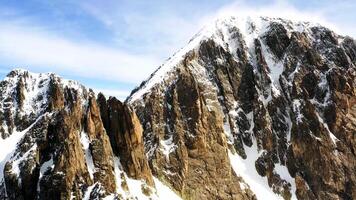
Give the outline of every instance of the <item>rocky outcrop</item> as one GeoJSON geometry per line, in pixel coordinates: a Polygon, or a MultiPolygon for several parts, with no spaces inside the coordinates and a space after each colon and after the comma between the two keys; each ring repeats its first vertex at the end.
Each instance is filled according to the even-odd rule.
{"type": "Polygon", "coordinates": [[[9,117],[5,118],[7,124],[13,123],[15,128],[11,131],[7,130],[6,135],[15,139],[16,135],[21,135],[11,158],[4,166],[4,183],[6,187],[6,196],[10,199],[69,199],[73,197],[81,198],[89,186],[96,182],[102,186],[101,191],[103,195],[115,192],[116,188],[113,169],[113,157],[109,139],[102,124],[94,93],[73,82],[65,83],[59,78],[52,74],[36,76],[25,71],[16,70],[10,73],[6,80],[2,82],[3,91],[10,91],[13,83],[15,87],[14,96],[2,93],[2,97],[9,98],[6,102],[9,107],[5,107],[6,112],[10,112],[12,116],[18,116],[18,120],[9,117]],[[87,160],[88,155],[83,150],[83,137],[88,137],[89,152],[96,171],[90,171],[87,160]],[[41,90],[41,92],[32,93],[36,90],[41,90]]]}
{"type": "Polygon", "coordinates": [[[255,193],[258,199],[355,199],[355,193],[355,125],[355,51],[355,40],[337,35],[328,29],[311,23],[295,23],[287,20],[266,18],[244,19],[231,17],[219,20],[195,36],[189,44],[163,65],[134,91],[127,100],[135,109],[144,127],[145,150],[153,173],[165,181],[186,199],[195,199],[203,197],[207,199],[251,199],[255,193]],[[252,192],[246,187],[239,186],[249,185],[252,192]],[[247,173],[244,168],[250,167],[247,173]]]}
{"type": "Polygon", "coordinates": [[[124,170],[129,177],[136,179],[144,179],[149,186],[154,186],[152,175],[144,151],[144,147],[142,135],[143,131],[140,123],[136,115],[127,105],[122,103],[114,97],[110,97],[107,101],[103,94],[99,93],[98,98],[98,102],[100,106],[101,116],[104,125],[111,142],[111,145],[115,154],[119,157],[124,170]]]}
{"type": "Polygon", "coordinates": [[[142,193],[145,192],[149,196],[155,192],[153,179],[143,151],[142,129],[136,116],[128,108],[115,99],[109,99],[109,107],[104,108],[102,104],[98,104],[94,93],[75,82],[65,80],[53,74],[35,74],[20,70],[14,70],[0,84],[1,89],[0,98],[1,127],[0,182],[0,199],[81,199],[85,198],[96,199],[101,199],[110,195],[114,198],[134,198],[137,194],[131,194],[126,179],[126,174],[134,180],[145,180],[146,184],[142,183],[142,193]],[[111,121],[107,121],[108,118],[100,119],[105,109],[108,113],[111,121]]]}

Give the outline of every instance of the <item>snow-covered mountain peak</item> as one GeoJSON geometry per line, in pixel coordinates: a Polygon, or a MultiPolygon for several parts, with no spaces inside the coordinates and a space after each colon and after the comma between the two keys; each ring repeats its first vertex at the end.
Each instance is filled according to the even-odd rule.
{"type": "MultiPolygon", "coordinates": [[[[312,40],[316,40],[313,36],[313,28],[318,28],[316,29],[331,31],[317,23],[299,21],[279,18],[275,18],[260,16],[248,16],[244,17],[240,16],[223,16],[206,25],[189,41],[187,45],[179,50],[162,65],[146,80],[139,87],[134,90],[127,100],[127,101],[132,102],[143,97],[152,87],[168,78],[171,73],[184,59],[189,52],[197,50],[203,41],[213,40],[218,45],[233,55],[237,60],[236,50],[242,46],[244,46],[242,50],[247,52],[249,56],[254,49],[254,40],[258,38],[264,41],[264,36],[269,32],[277,31],[275,29],[282,29],[290,39],[292,32],[304,33],[312,40]]],[[[340,36],[334,36],[338,38],[343,38],[340,36]]]]}

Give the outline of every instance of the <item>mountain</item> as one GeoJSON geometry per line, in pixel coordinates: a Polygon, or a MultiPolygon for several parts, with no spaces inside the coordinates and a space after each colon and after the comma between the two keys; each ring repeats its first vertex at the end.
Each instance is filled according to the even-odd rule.
{"type": "Polygon", "coordinates": [[[97,98],[93,91],[88,89],[76,82],[63,79],[53,74],[37,74],[22,70],[13,70],[0,84],[0,148],[0,199],[103,199],[120,199],[125,198],[154,199],[163,198],[168,195],[174,197],[174,193],[152,176],[144,151],[142,136],[142,128],[134,112],[126,105],[111,96],[108,100],[100,93],[97,98]]]}
{"type": "Polygon", "coordinates": [[[252,18],[225,17],[218,20],[204,28],[182,49],[173,56],[136,89],[132,92],[127,101],[135,110],[144,128],[144,137],[145,151],[153,174],[168,184],[185,199],[356,199],[356,50],[355,39],[338,35],[329,29],[316,24],[305,22],[298,22],[277,18],[262,17],[252,18]]]}
{"type": "Polygon", "coordinates": [[[338,35],[331,30],[317,24],[264,17],[223,17],[203,28],[191,41],[163,64],[123,102],[114,98],[95,93],[77,82],[66,80],[52,73],[38,74],[22,70],[12,70],[0,84],[0,199],[193,199],[236,199],[240,200],[273,199],[356,199],[356,43],[354,39],[338,35]]]}

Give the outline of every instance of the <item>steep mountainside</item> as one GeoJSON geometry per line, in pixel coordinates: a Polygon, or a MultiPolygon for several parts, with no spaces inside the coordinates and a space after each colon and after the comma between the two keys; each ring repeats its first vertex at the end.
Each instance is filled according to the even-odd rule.
{"type": "Polygon", "coordinates": [[[153,178],[145,156],[142,135],[142,128],[136,116],[127,106],[114,98],[105,99],[103,95],[99,93],[98,100],[92,91],[75,82],[65,80],[53,74],[36,74],[21,70],[13,70],[0,84],[0,199],[103,199],[131,199],[135,198],[144,199],[164,199],[166,195],[174,197],[174,193],[157,180],[153,178]]]}
{"type": "Polygon", "coordinates": [[[145,151],[153,175],[160,178],[185,199],[347,199],[356,199],[356,42],[351,38],[341,36],[326,28],[315,24],[268,18],[247,18],[225,17],[206,27],[191,40],[188,45],[179,51],[128,96],[127,101],[135,110],[143,126],[145,151]]]}

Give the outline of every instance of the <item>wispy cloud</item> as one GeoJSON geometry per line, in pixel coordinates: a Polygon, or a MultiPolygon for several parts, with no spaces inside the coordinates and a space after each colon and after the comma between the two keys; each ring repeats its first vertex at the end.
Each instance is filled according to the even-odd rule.
{"type": "Polygon", "coordinates": [[[192,35],[198,31],[202,24],[199,23],[199,19],[207,13],[202,11],[201,9],[197,9],[193,6],[186,9],[193,9],[196,11],[186,15],[182,13],[180,9],[175,9],[170,3],[162,2],[147,2],[145,1],[139,2],[107,0],[105,6],[96,0],[91,0],[82,2],[78,5],[85,11],[101,22],[114,33],[113,41],[120,47],[129,51],[136,52],[151,52],[161,58],[167,58],[186,43],[192,35]]]}
{"type": "Polygon", "coordinates": [[[58,72],[61,74],[75,74],[78,76],[120,81],[125,82],[136,83],[148,76],[160,62],[154,55],[146,54],[131,54],[119,49],[109,48],[94,42],[87,42],[83,43],[60,37],[41,29],[32,28],[27,24],[22,23],[18,26],[4,23],[0,23],[0,54],[3,63],[5,61],[13,66],[27,66],[32,69],[58,72]]]}

